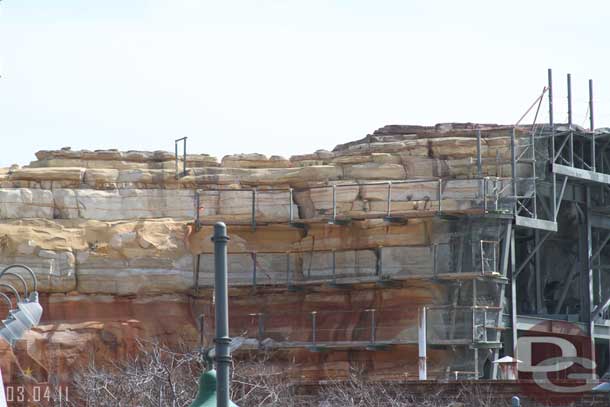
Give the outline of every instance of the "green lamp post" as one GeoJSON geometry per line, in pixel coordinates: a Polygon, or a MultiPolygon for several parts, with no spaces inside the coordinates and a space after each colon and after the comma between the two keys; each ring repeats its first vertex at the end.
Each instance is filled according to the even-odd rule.
{"type": "Polygon", "coordinates": [[[232,342],[229,336],[228,309],[228,279],[227,256],[227,245],[229,238],[227,234],[226,225],[219,221],[214,227],[214,235],[212,239],[214,243],[215,279],[215,292],[216,310],[215,314],[216,326],[215,348],[209,350],[204,354],[211,367],[215,360],[218,371],[218,380],[216,370],[210,370],[203,373],[200,377],[198,395],[189,407],[239,407],[229,399],[230,381],[229,374],[231,363],[231,351],[240,346],[244,338],[237,338],[238,340],[232,342]]]}
{"type": "MultiPolygon", "coordinates": [[[[190,406],[191,407],[217,407],[217,397],[216,388],[217,382],[215,369],[203,373],[199,380],[199,389],[196,398],[190,406]]],[[[237,405],[230,401],[229,402],[228,407],[238,407],[237,405]]]]}

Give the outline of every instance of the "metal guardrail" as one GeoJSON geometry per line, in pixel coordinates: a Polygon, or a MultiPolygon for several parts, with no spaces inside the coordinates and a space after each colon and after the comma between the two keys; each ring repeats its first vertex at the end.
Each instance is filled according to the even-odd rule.
{"type": "MultiPolygon", "coordinates": [[[[309,221],[323,221],[331,224],[347,222],[352,219],[381,218],[390,221],[424,212],[435,214],[475,211],[486,213],[511,213],[514,202],[511,186],[511,178],[489,177],[464,179],[420,179],[414,180],[335,184],[305,188],[218,188],[197,190],[195,196],[196,224],[200,225],[205,222],[211,222],[221,218],[228,224],[235,223],[250,224],[254,230],[258,223],[285,223],[296,224],[309,221]],[[372,207],[360,210],[343,209],[339,197],[347,191],[357,188],[368,188],[364,192],[374,199],[366,200],[372,207]],[[298,193],[315,192],[322,195],[321,199],[316,200],[318,213],[307,215],[300,213],[295,199],[298,193]],[[219,203],[209,209],[204,202],[208,198],[215,201],[221,199],[219,203]],[[416,208],[404,209],[409,204],[416,204],[416,208]],[[230,216],[239,217],[239,220],[231,220],[230,216]],[[222,200],[223,194],[228,197],[222,200]],[[249,205],[241,204],[250,201],[249,205]],[[418,188],[408,188],[413,185],[418,188]]],[[[354,197],[362,192],[356,190],[354,197]]]]}
{"type": "MultiPolygon", "coordinates": [[[[382,246],[352,250],[319,250],[308,249],[270,252],[250,251],[229,253],[229,281],[231,285],[249,284],[254,288],[260,285],[285,283],[288,288],[293,288],[312,282],[327,282],[331,284],[347,284],[354,279],[368,279],[372,281],[385,281],[412,276],[447,277],[451,276],[468,278],[483,277],[504,278],[499,263],[499,242],[495,240],[476,240],[470,241],[444,242],[434,243],[430,246],[382,246]],[[400,262],[395,254],[416,249],[419,260],[417,264],[400,262]],[[457,255],[459,242],[470,249],[469,256],[457,255]]],[[[211,275],[211,269],[205,270],[211,266],[211,253],[201,253],[199,262],[204,268],[204,273],[211,275]]],[[[194,280],[201,281],[201,269],[194,280]]]]}
{"type": "MultiPolygon", "coordinates": [[[[413,310],[402,308],[367,308],[359,310],[322,310],[283,312],[251,312],[244,314],[232,313],[230,317],[231,335],[253,340],[258,347],[347,347],[352,346],[359,347],[410,344],[418,344],[417,317],[413,310]]],[[[470,306],[427,306],[427,343],[435,345],[466,345],[482,343],[482,337],[474,335],[480,321],[474,321],[468,317],[479,314],[488,316],[487,321],[491,321],[490,316],[501,311],[496,307],[470,306]],[[447,323],[452,313],[458,313],[458,322],[464,326],[451,338],[448,334],[447,323]]],[[[210,340],[214,328],[213,318],[201,314],[199,318],[202,338],[210,340]],[[204,324],[204,319],[210,319],[204,324]]],[[[498,328],[494,326],[484,326],[488,330],[498,328]]]]}

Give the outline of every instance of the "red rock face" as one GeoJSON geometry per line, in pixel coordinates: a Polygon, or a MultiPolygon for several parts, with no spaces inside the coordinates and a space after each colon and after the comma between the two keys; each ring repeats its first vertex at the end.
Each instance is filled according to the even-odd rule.
{"type": "MultiPolygon", "coordinates": [[[[371,310],[375,309],[375,341],[380,342],[403,339],[407,341],[416,338],[417,307],[439,301],[446,293],[436,285],[421,282],[388,289],[370,285],[349,289],[324,289],[306,292],[286,292],[279,289],[231,290],[230,307],[231,336],[259,337],[257,312],[265,314],[262,338],[286,345],[272,351],[272,362],[283,369],[296,381],[313,381],[344,377],[354,368],[363,370],[374,376],[386,377],[414,378],[417,373],[417,344],[382,347],[378,350],[365,350],[366,344],[371,341],[371,310]],[[306,347],[313,344],[312,311],[316,312],[316,340],[321,346],[320,352],[313,352],[306,347]],[[324,343],[345,343],[330,351],[324,351],[324,343]]],[[[71,379],[72,375],[92,361],[100,365],[125,360],[137,352],[137,341],[156,339],[171,346],[196,348],[198,338],[196,317],[203,313],[206,318],[206,340],[209,344],[213,335],[213,309],[210,292],[190,301],[187,296],[147,297],[131,297],[42,295],[41,302],[45,311],[40,326],[32,330],[12,351],[5,343],[0,350],[3,356],[1,366],[5,383],[18,383],[26,373],[43,383],[54,377],[63,382],[71,379]]],[[[445,351],[437,351],[430,354],[431,372],[436,360],[442,358],[445,351]]],[[[246,346],[236,354],[236,358],[245,357],[253,348],[246,346]]]]}
{"type": "Polygon", "coordinates": [[[26,334],[25,338],[16,345],[13,352],[3,340],[1,367],[5,383],[18,383],[23,380],[22,375],[30,371],[35,380],[46,382],[53,376],[62,382],[69,381],[74,373],[92,361],[102,365],[127,359],[135,354],[138,348],[137,340],[158,340],[172,346],[177,346],[183,343],[189,348],[193,348],[196,342],[197,332],[187,297],[163,297],[135,298],[100,296],[76,296],[42,295],[40,300],[44,308],[44,314],[40,325],[26,334]]]}
{"type": "MultiPolygon", "coordinates": [[[[230,295],[230,335],[261,340],[272,356],[272,361],[282,368],[294,381],[314,381],[345,377],[354,369],[361,370],[373,377],[396,378],[417,378],[417,313],[419,307],[442,302],[447,294],[443,286],[422,281],[401,284],[393,288],[381,288],[373,284],[352,286],[348,289],[321,287],[309,287],[307,291],[289,292],[285,290],[260,288],[256,292],[246,289],[232,289],[230,295]],[[315,312],[315,343],[312,318],[315,312]]],[[[196,312],[205,316],[206,342],[212,343],[214,325],[213,321],[214,309],[208,298],[195,301],[196,312]]],[[[432,350],[429,355],[429,370],[431,376],[442,375],[442,365],[437,363],[447,356],[448,350],[432,350]]],[[[236,358],[245,357],[249,351],[259,352],[256,340],[243,346],[236,354],[236,358]]]]}

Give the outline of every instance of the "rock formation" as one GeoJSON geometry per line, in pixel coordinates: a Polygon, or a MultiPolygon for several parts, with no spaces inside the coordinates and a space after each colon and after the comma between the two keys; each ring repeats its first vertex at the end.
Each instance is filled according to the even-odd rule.
{"type": "MultiPolygon", "coordinates": [[[[433,218],[439,211],[466,215],[494,202],[485,177],[501,192],[511,171],[509,128],[495,125],[445,124],[434,126],[386,126],[362,139],[333,148],[287,158],[257,154],[237,154],[218,159],[205,155],[186,155],[186,173],[176,176],[175,159],[172,153],[112,150],[74,151],[69,148],[36,152],[37,160],[24,167],[0,170],[0,263],[23,263],[33,268],[38,277],[44,313],[42,325],[30,332],[18,350],[5,349],[2,367],[6,382],[15,382],[26,368],[44,382],[53,374],[67,381],[74,370],[92,357],[100,361],[120,358],[134,349],[136,338],[152,338],[195,346],[198,338],[196,319],[203,312],[209,319],[212,308],[213,262],[211,237],[213,221],[223,220],[229,225],[232,331],[256,336],[257,322],[251,314],[264,312],[276,315],[266,322],[266,338],[272,341],[310,341],[311,311],[319,312],[320,337],[341,341],[369,341],[370,308],[378,309],[377,336],[416,338],[417,306],[424,304],[444,306],[449,302],[449,286],[425,279],[448,272],[453,265],[449,248],[455,225],[433,218]],[[481,130],[480,173],[477,164],[477,129],[481,130]],[[403,222],[388,222],[385,215],[400,214],[403,222]],[[339,279],[344,288],[328,287],[328,279],[339,279]],[[256,291],[253,286],[253,263],[257,267],[256,291]],[[378,284],[380,279],[394,279],[393,285],[378,284]]],[[[332,352],[312,353],[304,347],[284,348],[277,361],[292,366],[294,378],[317,379],[344,375],[352,363],[364,363],[373,376],[417,376],[417,346],[405,344],[378,353],[341,347],[332,352]]],[[[443,375],[451,350],[440,349],[429,352],[431,375],[443,375]]]]}

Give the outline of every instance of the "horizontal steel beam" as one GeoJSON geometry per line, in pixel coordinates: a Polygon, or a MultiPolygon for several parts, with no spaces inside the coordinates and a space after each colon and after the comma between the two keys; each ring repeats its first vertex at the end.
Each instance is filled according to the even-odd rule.
{"type": "Polygon", "coordinates": [[[610,230],[610,216],[609,216],[605,214],[591,213],[590,216],[591,225],[593,228],[597,228],[610,230]]]}
{"type": "Polygon", "coordinates": [[[610,175],[587,170],[572,167],[559,164],[553,163],[552,170],[554,173],[585,181],[593,182],[597,183],[610,184],[610,175]]]}
{"type": "Polygon", "coordinates": [[[552,221],[540,219],[536,219],[522,216],[515,216],[515,224],[518,226],[544,230],[551,232],[557,232],[558,228],[557,223],[552,221]]]}

